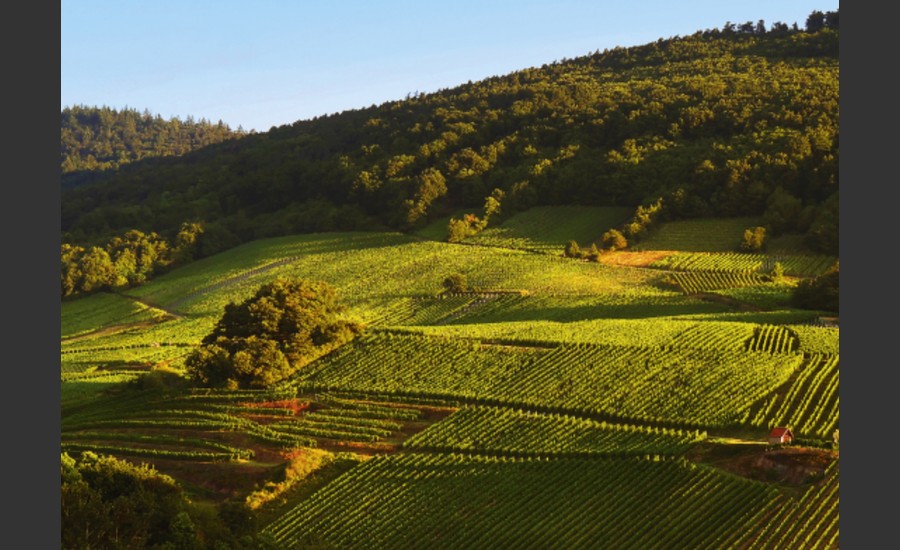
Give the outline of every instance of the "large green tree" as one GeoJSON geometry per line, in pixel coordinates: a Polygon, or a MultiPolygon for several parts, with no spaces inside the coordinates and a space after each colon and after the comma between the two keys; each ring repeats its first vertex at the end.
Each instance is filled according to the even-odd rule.
{"type": "Polygon", "coordinates": [[[296,279],[279,278],[260,287],[256,293],[241,303],[230,303],[210,334],[203,339],[200,347],[187,357],[186,366],[196,382],[203,386],[241,388],[261,388],[270,386],[286,378],[310,362],[355,337],[363,329],[360,324],[341,318],[346,306],[339,302],[335,288],[324,282],[296,279]]]}
{"type": "Polygon", "coordinates": [[[821,276],[801,281],[794,290],[791,301],[793,305],[800,308],[826,311],[835,313],[839,312],[839,262],[821,276]]]}
{"type": "Polygon", "coordinates": [[[86,452],[77,459],[66,454],[61,454],[61,505],[62,521],[61,548],[76,550],[91,548],[160,548],[167,543],[179,548],[199,548],[191,519],[187,514],[188,502],[181,489],[172,478],[145,465],[139,466],[112,457],[86,452]]]}

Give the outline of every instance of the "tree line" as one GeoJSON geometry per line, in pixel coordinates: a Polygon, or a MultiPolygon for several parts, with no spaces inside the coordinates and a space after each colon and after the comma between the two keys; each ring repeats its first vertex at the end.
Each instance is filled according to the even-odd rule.
{"type": "Polygon", "coordinates": [[[154,232],[146,233],[139,230],[129,230],[120,236],[116,236],[102,246],[82,246],[65,243],[61,244],[61,296],[65,297],[101,291],[115,291],[139,285],[149,280],[155,275],[195,259],[203,234],[203,227],[198,223],[184,223],[172,242],[154,232]]]}
{"type": "Polygon", "coordinates": [[[61,109],[61,153],[60,164],[63,187],[72,187],[91,181],[96,177],[95,172],[113,171],[128,163],[148,158],[178,156],[197,149],[246,135],[245,131],[240,127],[235,131],[220,120],[215,124],[203,118],[196,120],[189,115],[184,121],[175,116],[167,120],[146,110],[142,112],[132,108],[116,109],[108,107],[88,107],[81,104],[61,109]]]}

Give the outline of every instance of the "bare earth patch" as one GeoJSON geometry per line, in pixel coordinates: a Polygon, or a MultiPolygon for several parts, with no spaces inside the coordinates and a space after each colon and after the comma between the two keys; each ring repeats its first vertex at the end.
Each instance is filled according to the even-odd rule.
{"type": "Polygon", "coordinates": [[[616,251],[612,252],[606,252],[601,254],[600,259],[601,263],[608,265],[636,267],[646,267],[666,257],[676,253],[676,251],[641,251],[637,252],[631,251],[616,251]]]}
{"type": "Polygon", "coordinates": [[[820,480],[826,469],[839,456],[836,451],[810,447],[793,447],[773,448],[763,445],[710,445],[696,448],[687,458],[694,461],[711,465],[740,476],[755,480],[796,487],[820,480]]]}

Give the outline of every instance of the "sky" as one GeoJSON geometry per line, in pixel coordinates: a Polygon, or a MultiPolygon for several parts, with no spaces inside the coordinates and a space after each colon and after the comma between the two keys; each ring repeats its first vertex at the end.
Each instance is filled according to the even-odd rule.
{"type": "Polygon", "coordinates": [[[457,0],[453,2],[428,2],[424,0],[61,0],[61,108],[77,105],[144,110],[167,119],[192,117],[259,132],[296,121],[397,100],[416,93],[426,93],[619,46],[627,47],[723,26],[727,22],[797,23],[802,29],[810,12],[838,10],[838,0],[766,0],[760,1],[684,0],[615,0],[457,0]]]}

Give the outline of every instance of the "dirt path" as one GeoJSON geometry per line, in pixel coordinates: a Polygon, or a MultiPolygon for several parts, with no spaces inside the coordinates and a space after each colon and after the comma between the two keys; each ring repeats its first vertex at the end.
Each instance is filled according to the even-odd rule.
{"type": "Polygon", "coordinates": [[[61,344],[67,344],[89,339],[110,335],[133,329],[142,328],[148,328],[158,323],[150,320],[142,322],[128,323],[110,326],[74,336],[60,339],[61,344]]]}
{"type": "Polygon", "coordinates": [[[296,261],[301,258],[298,256],[291,256],[266,264],[262,266],[244,271],[211,285],[192,292],[170,303],[169,308],[176,309],[199,296],[230,286],[232,286],[250,277],[296,261]]]}
{"type": "Polygon", "coordinates": [[[123,293],[115,293],[115,295],[127,299],[150,309],[160,311],[165,314],[162,319],[154,320],[140,321],[128,323],[121,323],[104,327],[88,332],[69,337],[61,338],[61,344],[67,344],[89,339],[115,334],[135,329],[145,328],[149,328],[160,323],[172,320],[184,319],[184,316],[176,312],[157,305],[148,303],[137,298],[123,293]]]}
{"type": "Polygon", "coordinates": [[[706,301],[720,303],[732,307],[741,311],[759,312],[766,311],[765,309],[748,303],[742,302],[733,298],[713,293],[702,292],[700,293],[689,294],[686,296],[694,297],[706,301]]]}
{"type": "Polygon", "coordinates": [[[166,320],[174,319],[175,320],[184,318],[183,315],[175,311],[156,304],[152,304],[136,297],[121,293],[115,293],[119,296],[151,309],[159,310],[166,314],[166,320]]]}

